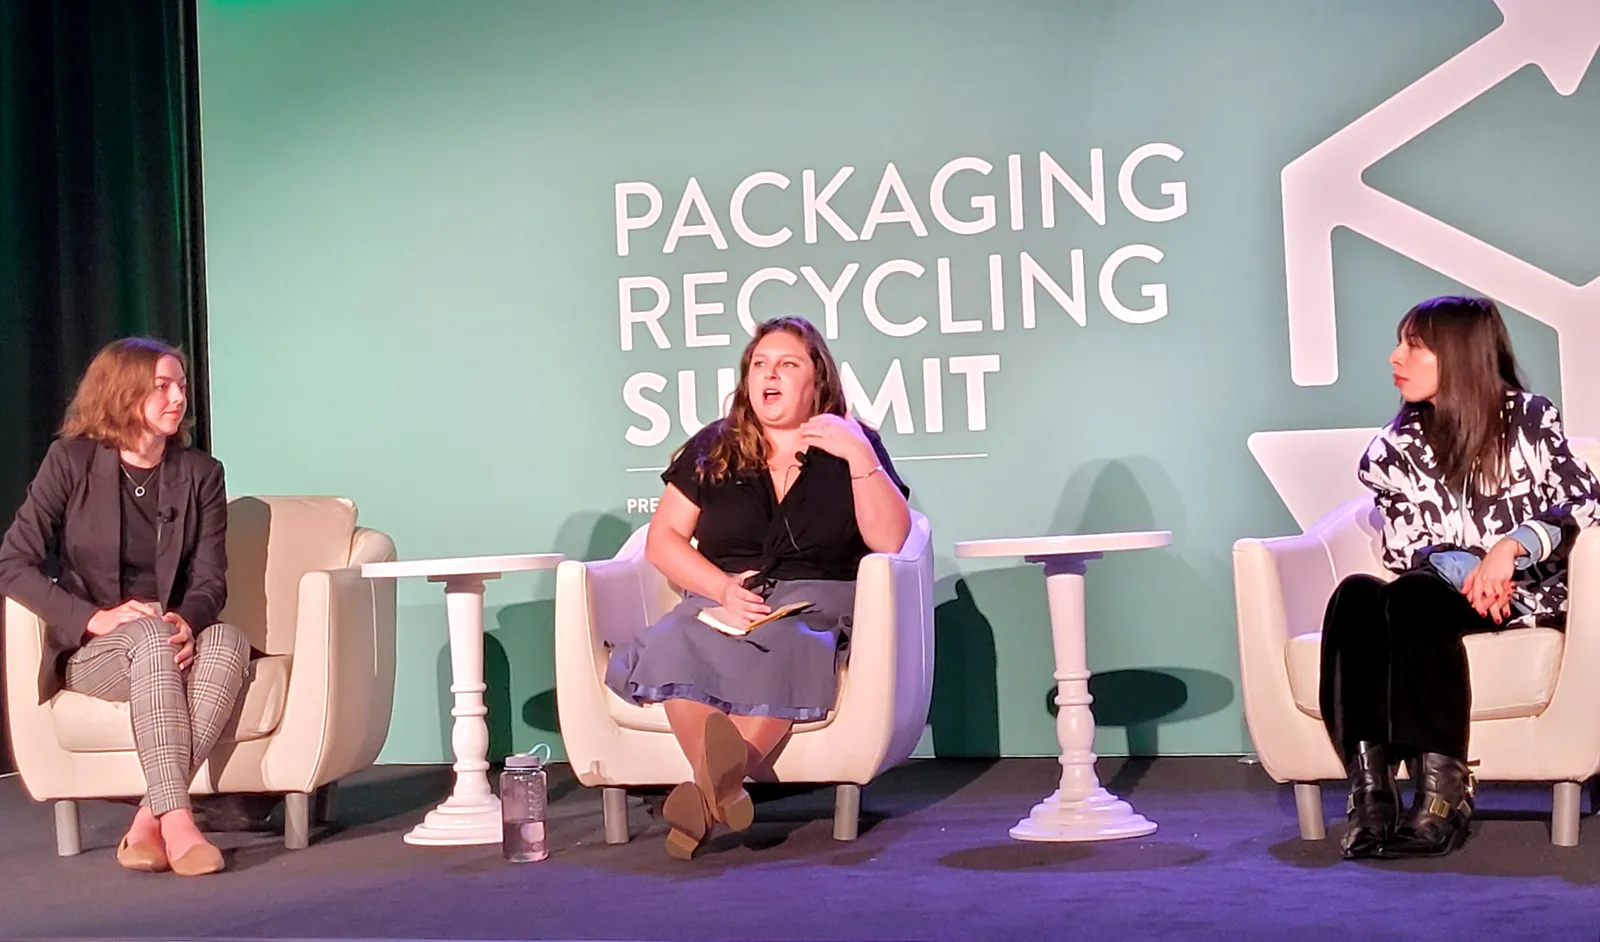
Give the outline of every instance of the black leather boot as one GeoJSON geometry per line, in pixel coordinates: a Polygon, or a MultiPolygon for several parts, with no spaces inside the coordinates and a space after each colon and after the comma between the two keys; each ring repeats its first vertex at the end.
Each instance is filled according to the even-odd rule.
{"type": "Polygon", "coordinates": [[[1437,753],[1421,753],[1416,764],[1417,792],[1411,809],[1392,837],[1382,843],[1377,856],[1392,859],[1396,858],[1441,856],[1454,852],[1464,844],[1469,834],[1469,823],[1474,810],[1475,781],[1466,764],[1460,760],[1437,753]]]}
{"type": "Polygon", "coordinates": [[[1373,856],[1385,840],[1391,838],[1399,816],[1400,804],[1395,779],[1395,767],[1387,762],[1382,745],[1362,741],[1346,765],[1350,776],[1350,793],[1347,808],[1348,827],[1341,840],[1341,853],[1346,860],[1373,856]]]}

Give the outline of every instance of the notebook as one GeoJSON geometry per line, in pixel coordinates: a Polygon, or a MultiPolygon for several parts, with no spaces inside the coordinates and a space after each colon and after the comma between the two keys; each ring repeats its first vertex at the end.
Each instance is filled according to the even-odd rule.
{"type": "Polygon", "coordinates": [[[799,601],[783,605],[764,616],[751,622],[748,626],[741,628],[736,626],[723,608],[719,606],[714,608],[701,610],[697,617],[703,622],[722,633],[736,637],[743,636],[764,624],[804,611],[812,607],[812,602],[799,601]]]}

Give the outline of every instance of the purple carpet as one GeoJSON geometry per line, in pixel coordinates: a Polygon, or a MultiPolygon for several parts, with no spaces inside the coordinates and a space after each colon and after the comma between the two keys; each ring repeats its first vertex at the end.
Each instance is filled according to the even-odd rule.
{"type": "MultiPolygon", "coordinates": [[[[1009,840],[1006,829],[1051,789],[1060,768],[1050,759],[911,762],[865,791],[862,837],[850,844],[831,841],[829,788],[758,791],[757,825],[745,834],[719,836],[690,864],[665,858],[652,798],[633,801],[633,843],[611,847],[602,842],[598,792],[579,788],[562,767],[552,777],[552,856],[546,863],[511,865],[494,848],[411,848],[399,839],[447,789],[448,770],[385,766],[357,777],[340,789],[338,822],[303,851],[286,853],[273,833],[221,834],[232,868],[216,878],[193,879],[119,871],[111,854],[130,809],[105,802],[84,804],[86,854],[57,859],[49,808],[30,803],[16,778],[0,780],[0,939],[574,939],[657,940],[1291,939],[1600,939],[1600,835],[1586,816],[1579,848],[1549,845],[1547,788],[1486,785],[1472,841],[1455,857],[1426,862],[1340,863],[1334,843],[1297,840],[1292,795],[1258,769],[1225,757],[1101,761],[1102,779],[1161,828],[1149,839],[1099,844],[1027,844],[1009,840]]],[[[1344,796],[1333,786],[1323,793],[1336,837],[1344,796]]]]}

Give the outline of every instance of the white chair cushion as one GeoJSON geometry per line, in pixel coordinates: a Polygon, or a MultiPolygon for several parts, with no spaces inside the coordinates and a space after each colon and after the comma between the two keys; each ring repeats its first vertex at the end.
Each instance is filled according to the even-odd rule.
{"type": "MultiPolygon", "coordinates": [[[[50,709],[56,737],[61,747],[72,752],[127,752],[135,749],[128,703],[102,700],[79,693],[63,691],[51,698],[50,709]]],[[[222,742],[244,742],[266,737],[277,729],[285,708],[291,660],[290,656],[266,656],[252,661],[239,702],[222,736],[222,742]]]]}
{"type": "MultiPolygon", "coordinates": [[[[1470,718],[1474,721],[1536,716],[1549,704],[1558,677],[1564,645],[1564,633],[1550,628],[1519,628],[1499,632],[1467,635],[1465,639],[1473,704],[1470,718]]],[[[1297,708],[1310,716],[1321,718],[1319,696],[1321,633],[1316,632],[1299,635],[1289,641],[1285,654],[1292,694],[1297,708]]]]}

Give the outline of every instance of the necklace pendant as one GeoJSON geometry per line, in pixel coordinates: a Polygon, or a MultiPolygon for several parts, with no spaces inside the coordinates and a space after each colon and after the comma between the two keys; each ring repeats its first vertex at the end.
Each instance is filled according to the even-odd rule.
{"type": "Polygon", "coordinates": [[[135,497],[138,498],[145,496],[145,487],[141,485],[136,485],[134,491],[135,497]]]}

